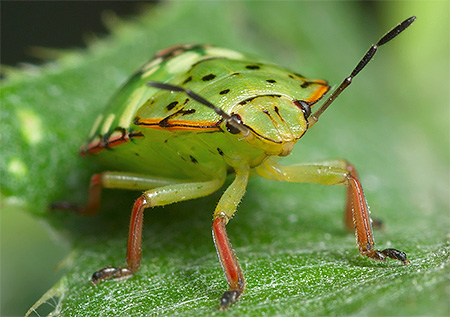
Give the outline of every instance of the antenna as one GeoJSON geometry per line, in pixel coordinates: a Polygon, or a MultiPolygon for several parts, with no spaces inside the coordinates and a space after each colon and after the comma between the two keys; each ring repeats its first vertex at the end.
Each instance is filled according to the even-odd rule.
{"type": "Polygon", "coordinates": [[[236,129],[242,132],[243,136],[246,136],[250,134],[250,130],[240,121],[238,117],[230,115],[204,98],[190,90],[191,89],[186,89],[182,87],[165,83],[150,81],[148,81],[147,84],[149,86],[165,90],[177,92],[184,92],[188,96],[200,103],[210,108],[223,118],[231,127],[236,129]]]}
{"type": "Polygon", "coordinates": [[[352,80],[370,61],[377,51],[378,47],[385,44],[394,38],[412,24],[417,17],[413,16],[399,24],[379,40],[377,44],[371,46],[371,47],[363,57],[357,65],[352,72],[349,77],[345,78],[343,82],[339,86],[329,97],[314,114],[310,117],[309,122],[309,127],[315,124],[318,120],[320,116],[341,93],[341,92],[351,84],[352,80]]]}

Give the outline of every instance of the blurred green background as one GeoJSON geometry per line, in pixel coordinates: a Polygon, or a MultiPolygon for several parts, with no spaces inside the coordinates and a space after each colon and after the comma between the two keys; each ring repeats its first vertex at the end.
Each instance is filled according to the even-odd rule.
{"type": "MultiPolygon", "coordinates": [[[[40,69],[31,67],[10,73],[9,79],[2,82],[1,101],[1,271],[1,316],[23,315],[39,297],[62,277],[62,313],[66,315],[113,314],[212,314],[226,286],[215,256],[209,230],[212,210],[220,195],[167,207],[147,215],[142,274],[124,283],[109,282],[95,289],[88,284],[88,276],[102,265],[123,264],[127,224],[134,193],[105,193],[105,213],[90,219],[58,214],[46,215],[46,205],[57,198],[83,202],[90,174],[101,168],[75,155],[90,124],[114,90],[138,67],[160,49],[173,44],[186,42],[209,43],[255,54],[314,78],[324,78],[336,84],[342,80],[372,43],[396,24],[413,14],[419,17],[409,30],[381,49],[373,62],[299,143],[287,162],[311,161],[339,157],[347,158],[358,167],[371,209],[386,223],[386,230],[374,233],[380,248],[391,245],[407,252],[413,261],[409,267],[399,267],[396,263],[378,264],[359,257],[354,246],[354,236],[343,231],[341,210],[344,197],[342,189],[311,185],[281,184],[258,179],[251,180],[247,194],[229,228],[229,233],[245,271],[249,285],[241,301],[228,313],[243,315],[279,314],[288,315],[356,314],[361,315],[444,315],[448,313],[449,197],[449,10],[448,1],[374,2],[195,1],[162,3],[142,9],[141,17],[124,22],[110,14],[104,19],[114,35],[100,40],[90,37],[88,49],[71,52],[37,51],[44,56],[58,55],[58,61],[40,69]],[[44,142],[35,141],[24,125],[43,130],[44,142]],[[55,269],[72,248],[71,256],[65,260],[65,269],[55,269]]],[[[56,297],[40,307],[39,314],[51,311],[59,301],[56,297]]]]}

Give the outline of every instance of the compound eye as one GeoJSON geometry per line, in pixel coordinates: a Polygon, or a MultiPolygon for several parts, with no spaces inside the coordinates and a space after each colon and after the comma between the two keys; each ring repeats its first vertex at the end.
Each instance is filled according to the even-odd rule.
{"type": "Polygon", "coordinates": [[[303,112],[306,119],[307,118],[311,115],[311,109],[310,105],[306,102],[302,100],[295,100],[294,102],[298,108],[299,107],[303,112]]]}
{"type": "Polygon", "coordinates": [[[231,133],[232,134],[237,134],[242,131],[240,130],[234,125],[238,124],[242,124],[242,122],[240,116],[236,114],[232,114],[231,116],[234,120],[233,119],[233,123],[230,123],[230,121],[227,121],[226,126],[227,131],[231,133]]]}

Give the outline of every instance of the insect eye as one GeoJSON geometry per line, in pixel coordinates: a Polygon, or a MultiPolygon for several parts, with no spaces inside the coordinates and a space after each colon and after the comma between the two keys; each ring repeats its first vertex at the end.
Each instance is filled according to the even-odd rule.
{"type": "Polygon", "coordinates": [[[294,102],[296,106],[300,108],[303,112],[306,119],[307,118],[311,115],[311,110],[310,106],[307,102],[300,100],[295,100],[294,102]]]}
{"type": "MultiPolygon", "coordinates": [[[[227,131],[231,133],[232,134],[237,134],[241,131],[232,124],[230,124],[230,121],[227,121],[226,126],[227,131]]],[[[234,120],[235,124],[237,121],[237,123],[242,124],[242,122],[240,116],[236,114],[232,114],[231,117],[236,120],[234,120]]]]}

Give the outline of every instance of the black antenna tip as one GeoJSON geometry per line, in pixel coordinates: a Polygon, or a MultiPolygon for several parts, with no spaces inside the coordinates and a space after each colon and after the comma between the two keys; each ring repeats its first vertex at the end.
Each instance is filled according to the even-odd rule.
{"type": "Polygon", "coordinates": [[[408,19],[404,21],[408,21],[408,25],[412,23],[412,22],[416,20],[416,16],[413,16],[408,19]]]}
{"type": "Polygon", "coordinates": [[[377,46],[380,46],[388,42],[394,38],[408,27],[415,21],[416,17],[412,16],[399,24],[393,29],[384,36],[378,41],[377,46]]]}

